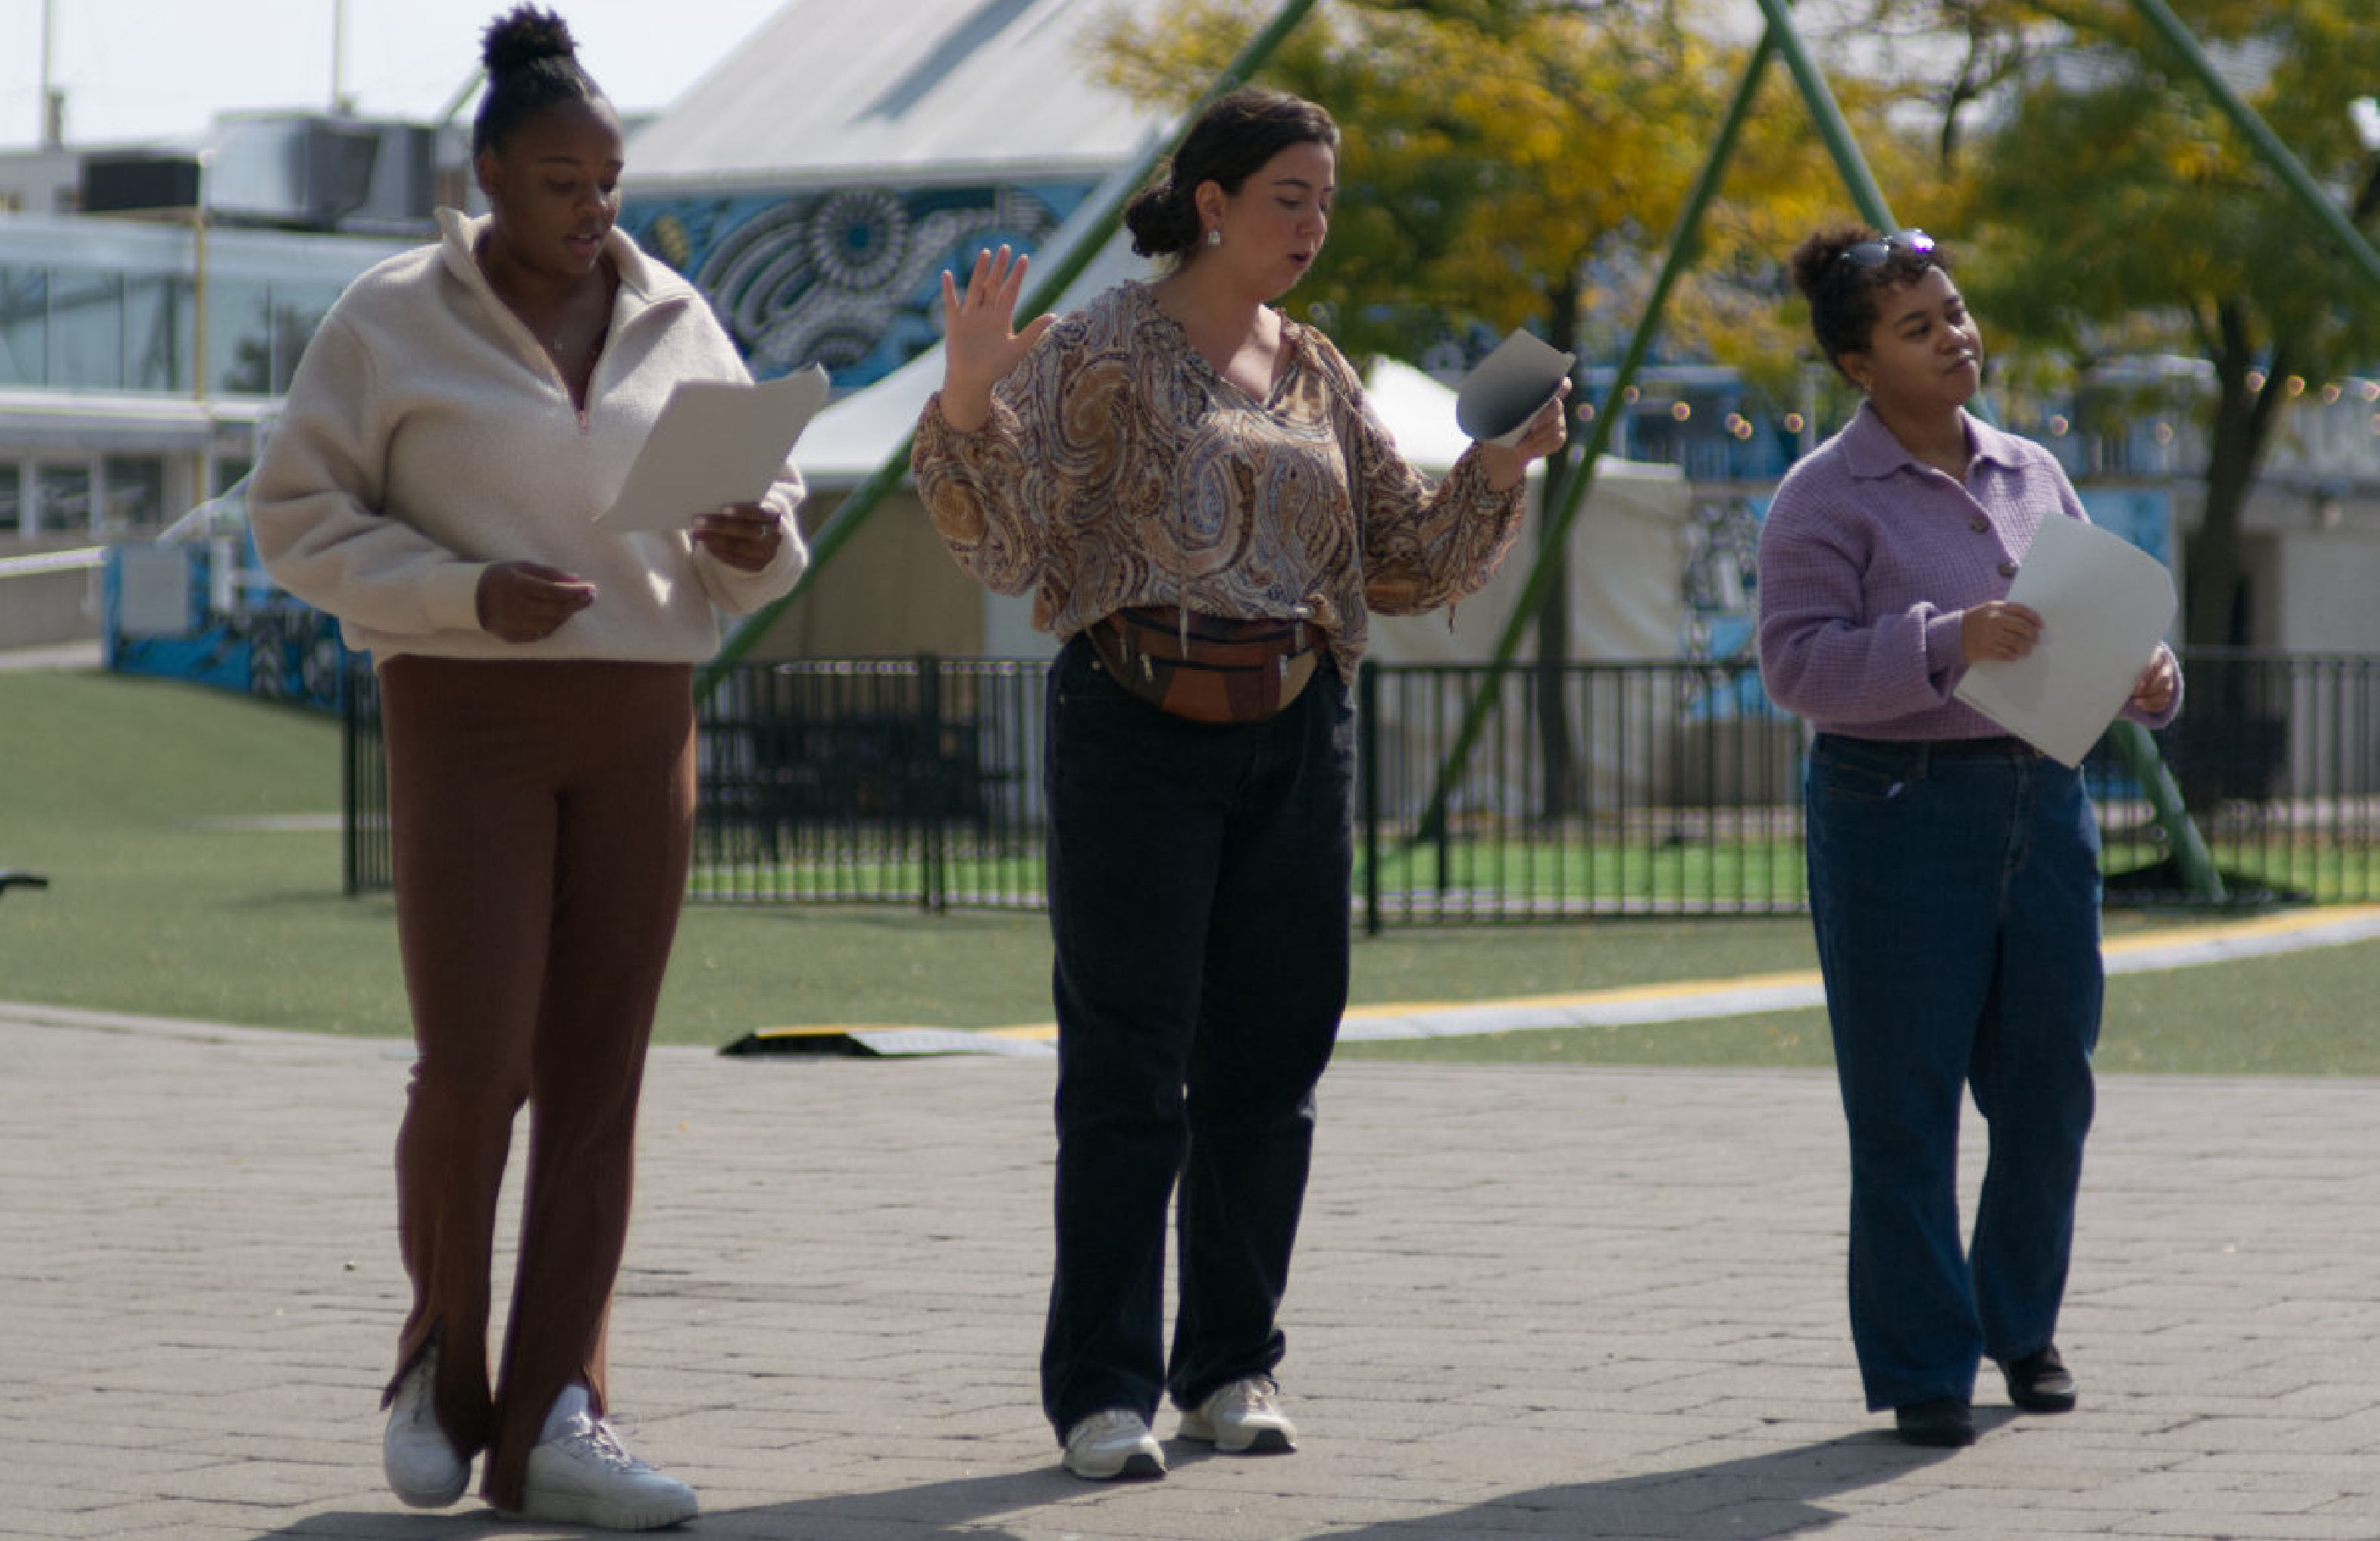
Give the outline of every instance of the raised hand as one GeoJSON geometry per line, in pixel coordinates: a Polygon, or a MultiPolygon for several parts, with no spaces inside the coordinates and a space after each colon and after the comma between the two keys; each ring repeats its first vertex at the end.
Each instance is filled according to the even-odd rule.
{"type": "Polygon", "coordinates": [[[963,294],[949,270],[941,275],[946,367],[941,402],[943,418],[961,431],[974,431],[990,419],[991,389],[1015,367],[1056,318],[1047,313],[1033,320],[1021,332],[1014,330],[1014,318],[1028,261],[1004,245],[996,251],[978,251],[963,294]]]}

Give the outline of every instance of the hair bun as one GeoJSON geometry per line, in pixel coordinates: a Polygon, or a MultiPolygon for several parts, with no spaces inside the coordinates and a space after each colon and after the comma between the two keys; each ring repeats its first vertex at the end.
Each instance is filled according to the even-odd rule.
{"type": "Polygon", "coordinates": [[[1795,287],[1807,298],[1815,298],[1841,254],[1853,245],[1881,238],[1876,232],[1864,224],[1840,224],[1815,230],[1798,245],[1789,260],[1789,272],[1795,287]]]}
{"type": "Polygon", "coordinates": [[[483,35],[482,61],[491,77],[524,68],[548,57],[575,58],[576,42],[565,22],[555,13],[523,5],[490,23],[483,35]]]}

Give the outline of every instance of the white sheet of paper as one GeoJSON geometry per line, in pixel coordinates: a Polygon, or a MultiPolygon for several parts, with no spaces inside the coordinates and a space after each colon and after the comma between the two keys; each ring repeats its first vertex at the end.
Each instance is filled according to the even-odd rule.
{"type": "Polygon", "coordinates": [[[682,530],[698,516],[731,504],[753,502],[768,490],[807,424],[827,399],[829,377],[814,363],[800,371],[767,382],[684,382],[674,387],[633,465],[620,494],[599,522],[612,532],[682,530]]]}
{"type": "Polygon", "coordinates": [[[1456,416],[1459,428],[1474,440],[1510,447],[1521,438],[1532,419],[1553,395],[1575,360],[1575,354],[1557,350],[1524,329],[1516,328],[1463,381],[1457,394],[1456,416]]]}
{"type": "Polygon", "coordinates": [[[1954,695],[2069,767],[2078,765],[2124,704],[2174,617],[2177,601],[2170,574],[2155,559],[2112,532],[2061,515],[2046,518],[2011,586],[2009,599],[2034,610],[2044,620],[2041,642],[2026,659],[1980,662],[1970,666],[1954,695]]]}

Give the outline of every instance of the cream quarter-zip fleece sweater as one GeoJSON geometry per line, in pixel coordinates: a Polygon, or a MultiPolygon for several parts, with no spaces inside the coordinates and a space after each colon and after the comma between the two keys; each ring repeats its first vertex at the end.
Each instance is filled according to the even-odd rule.
{"type": "Polygon", "coordinates": [[[463,658],[700,662],[718,649],[717,607],[744,614],[789,590],[808,561],[794,516],[803,488],[790,463],[760,501],[784,522],[784,539],[768,568],[746,574],[717,561],[683,532],[613,534],[595,522],[613,501],[674,384],[683,380],[748,381],[743,361],[698,291],[614,229],[606,249],[620,276],[613,319],[581,412],[540,344],[489,286],[472,253],[487,221],[440,210],[441,241],[377,264],[346,289],[308,346],[250,483],[250,516],[259,552],[273,576],[299,599],[339,618],[347,642],[381,661],[406,653],[463,658]],[[476,594],[485,568],[509,560],[541,563],[593,582],[598,597],[545,639],[507,643],[480,626],[476,594]]]}

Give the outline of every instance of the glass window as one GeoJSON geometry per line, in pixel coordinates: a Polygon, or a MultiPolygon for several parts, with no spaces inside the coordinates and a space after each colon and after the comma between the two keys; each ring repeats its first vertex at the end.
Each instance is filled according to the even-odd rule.
{"type": "Polygon", "coordinates": [[[343,291],[342,284],[284,284],[275,285],[274,379],[272,394],[285,394],[291,378],[307,346],[343,291]]]}
{"type": "Polygon", "coordinates": [[[53,272],[51,284],[52,345],[51,385],[62,389],[120,389],[125,382],[124,279],[120,272],[61,269],[53,272]]]}
{"type": "Polygon", "coordinates": [[[108,456],[103,464],[106,511],[100,533],[110,536],[162,528],[165,522],[164,498],[165,467],[161,456],[108,456]]]}
{"type": "Polygon", "coordinates": [[[169,339],[167,356],[171,365],[175,394],[189,394],[198,377],[194,362],[197,353],[195,282],[188,276],[175,275],[164,279],[168,290],[162,337],[169,339]]]}
{"type": "Polygon", "coordinates": [[[48,381],[48,271],[42,268],[0,266],[0,384],[42,386],[48,381]]]}
{"type": "Polygon", "coordinates": [[[217,363],[212,383],[219,392],[231,394],[273,395],[285,394],[305,346],[339,292],[338,286],[299,284],[267,285],[255,281],[231,281],[216,286],[210,308],[210,325],[216,330],[209,347],[217,363]]]}
{"type": "Polygon", "coordinates": [[[22,470],[18,465],[12,463],[0,463],[0,537],[32,533],[23,523],[22,470]]]}
{"type": "Polygon", "coordinates": [[[135,275],[128,277],[124,293],[127,389],[186,394],[191,385],[181,361],[185,357],[176,301],[178,281],[164,275],[135,275]]]}
{"type": "Polygon", "coordinates": [[[36,467],[32,529],[28,532],[48,536],[88,535],[92,531],[91,487],[93,471],[88,463],[43,462],[36,467]]]}
{"type": "Polygon", "coordinates": [[[273,356],[271,291],[267,283],[253,279],[211,278],[206,312],[209,329],[207,367],[210,389],[219,393],[262,395],[271,394],[273,356]]]}

